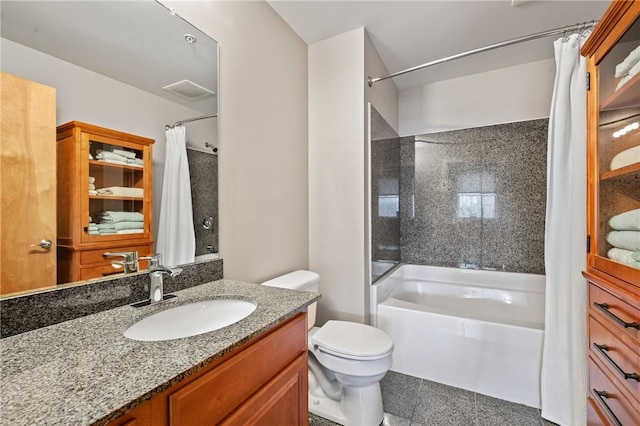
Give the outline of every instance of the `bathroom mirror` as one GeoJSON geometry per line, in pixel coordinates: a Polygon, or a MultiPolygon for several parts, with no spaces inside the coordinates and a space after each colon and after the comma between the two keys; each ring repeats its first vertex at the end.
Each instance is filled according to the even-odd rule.
{"type": "MultiPolygon", "coordinates": [[[[196,117],[218,115],[218,43],[156,0],[124,1],[3,1],[1,7],[1,67],[3,72],[54,88],[56,125],[77,121],[153,139],[153,238],[157,241],[157,226],[161,201],[165,151],[165,126],[196,117]]],[[[217,170],[218,118],[214,117],[185,123],[191,180],[196,240],[196,255],[210,254],[206,258],[215,258],[217,250],[217,170]],[[207,218],[207,230],[202,224],[207,218]]],[[[14,245],[2,235],[2,246],[14,245]]]]}

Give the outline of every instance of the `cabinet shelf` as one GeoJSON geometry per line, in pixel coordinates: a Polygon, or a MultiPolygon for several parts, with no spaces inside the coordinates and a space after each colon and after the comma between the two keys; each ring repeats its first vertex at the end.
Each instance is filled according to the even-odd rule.
{"type": "Polygon", "coordinates": [[[89,160],[89,164],[91,167],[95,167],[116,170],[114,169],[123,170],[127,170],[143,172],[145,167],[139,166],[134,166],[114,163],[110,163],[101,161],[93,160],[89,160]]]}
{"type": "Polygon", "coordinates": [[[600,180],[605,181],[615,179],[626,178],[630,177],[633,178],[640,178],[640,163],[636,163],[614,170],[605,172],[600,174],[600,180]]]}
{"type": "Polygon", "coordinates": [[[602,101],[600,106],[601,110],[610,110],[639,105],[640,103],[640,72],[634,76],[634,77],[618,90],[613,93],[603,101],[602,101]]]}
{"type": "Polygon", "coordinates": [[[121,196],[101,195],[90,195],[89,198],[91,200],[108,200],[129,201],[144,201],[144,197],[125,197],[121,196]]]}

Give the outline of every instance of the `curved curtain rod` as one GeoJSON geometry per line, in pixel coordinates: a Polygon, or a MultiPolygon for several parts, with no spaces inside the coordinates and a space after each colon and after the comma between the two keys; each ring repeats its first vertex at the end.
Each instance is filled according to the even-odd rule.
{"type": "Polygon", "coordinates": [[[551,36],[565,34],[576,31],[583,32],[594,27],[599,22],[593,19],[592,21],[541,32],[517,38],[475,49],[433,61],[397,72],[381,77],[373,78],[369,76],[366,80],[370,88],[374,83],[432,66],[479,53],[523,42],[551,36]]]}
{"type": "Polygon", "coordinates": [[[168,129],[176,127],[189,122],[196,121],[204,119],[213,118],[217,118],[219,114],[207,114],[209,115],[205,115],[191,118],[175,122],[173,125],[165,125],[165,129],[169,130],[168,129]]]}

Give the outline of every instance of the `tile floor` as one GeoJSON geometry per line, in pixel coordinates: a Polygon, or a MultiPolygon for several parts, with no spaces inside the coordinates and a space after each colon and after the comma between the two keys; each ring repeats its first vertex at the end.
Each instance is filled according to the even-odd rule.
{"type": "MultiPolygon", "coordinates": [[[[469,391],[390,371],[381,382],[381,387],[385,414],[383,426],[530,426],[553,426],[554,424],[541,418],[539,409],[505,401],[469,391]]],[[[337,424],[323,418],[310,414],[309,419],[309,426],[333,426],[337,424]]]]}

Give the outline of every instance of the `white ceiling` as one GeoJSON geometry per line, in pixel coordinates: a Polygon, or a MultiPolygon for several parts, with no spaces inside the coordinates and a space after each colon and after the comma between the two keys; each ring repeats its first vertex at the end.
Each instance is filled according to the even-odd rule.
{"type": "MultiPolygon", "coordinates": [[[[516,1],[513,7],[511,0],[489,1],[325,1],[309,0],[295,1],[267,0],[272,7],[294,30],[303,40],[309,44],[361,27],[365,28],[390,73],[477,48],[535,33],[593,20],[599,20],[611,1],[516,1]]],[[[398,89],[406,89],[438,81],[553,57],[552,38],[545,38],[483,53],[411,73],[394,79],[398,89]]]]}
{"type": "Polygon", "coordinates": [[[122,1],[14,1],[2,0],[0,4],[2,37],[98,73],[205,113],[217,113],[217,99],[215,95],[192,101],[164,91],[164,86],[186,79],[217,93],[217,42],[154,0],[122,1]],[[189,44],[184,40],[184,34],[193,34],[197,39],[197,43],[189,44]]]}

